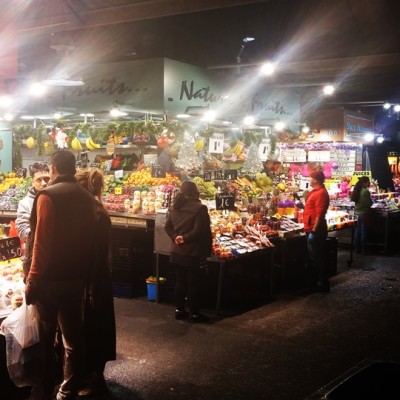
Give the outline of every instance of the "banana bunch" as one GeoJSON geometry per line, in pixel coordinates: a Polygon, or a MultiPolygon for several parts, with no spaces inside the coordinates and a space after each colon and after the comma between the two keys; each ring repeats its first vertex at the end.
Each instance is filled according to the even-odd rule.
{"type": "Polygon", "coordinates": [[[89,151],[100,148],[102,146],[99,144],[95,143],[91,137],[89,136],[86,140],[86,146],[89,151]]]}
{"type": "Polygon", "coordinates": [[[203,150],[205,145],[205,143],[204,138],[200,137],[199,137],[197,138],[196,138],[194,146],[197,153],[203,150]]]}
{"type": "Polygon", "coordinates": [[[28,138],[26,144],[29,149],[33,149],[36,145],[36,141],[35,140],[32,136],[28,138]]]}
{"type": "Polygon", "coordinates": [[[80,152],[84,149],[83,148],[78,138],[76,136],[71,142],[71,148],[76,151],[79,152],[80,152]]]}
{"type": "Polygon", "coordinates": [[[235,146],[232,147],[232,152],[238,156],[243,153],[245,146],[243,142],[239,140],[238,140],[235,145],[235,146]]]}

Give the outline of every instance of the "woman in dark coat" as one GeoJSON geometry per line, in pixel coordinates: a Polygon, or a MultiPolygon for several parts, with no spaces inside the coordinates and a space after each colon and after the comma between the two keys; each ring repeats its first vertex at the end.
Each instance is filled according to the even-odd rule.
{"type": "Polygon", "coordinates": [[[206,264],[206,258],[211,255],[212,247],[212,238],[210,220],[207,207],[201,203],[199,196],[199,192],[195,183],[190,181],[182,183],[180,191],[175,198],[173,205],[170,210],[165,227],[166,232],[172,241],[171,248],[170,262],[175,265],[176,277],[175,297],[176,303],[176,307],[175,318],[179,320],[185,319],[189,317],[189,313],[185,310],[185,298],[187,294],[189,306],[191,322],[206,322],[209,318],[199,313],[199,304],[201,273],[201,267],[206,264]]]}
{"type": "Polygon", "coordinates": [[[96,256],[87,288],[84,315],[86,343],[86,374],[85,385],[79,392],[79,396],[95,396],[107,391],[107,387],[104,377],[105,362],[116,359],[116,332],[112,285],[111,273],[109,265],[109,253],[111,226],[111,220],[103,206],[101,200],[104,184],[103,172],[97,168],[89,171],[78,171],[76,175],[77,181],[95,197],[97,205],[96,256]]]}

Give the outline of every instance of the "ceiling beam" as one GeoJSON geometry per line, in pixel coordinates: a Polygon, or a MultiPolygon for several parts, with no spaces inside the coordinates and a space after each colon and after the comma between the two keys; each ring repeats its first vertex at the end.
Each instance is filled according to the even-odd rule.
{"type": "MultiPolygon", "coordinates": [[[[75,8],[72,13],[55,13],[52,15],[42,16],[39,12],[30,17],[28,13],[24,13],[23,17],[19,19],[17,28],[20,33],[39,33],[72,30],[82,28],[89,28],[150,19],[209,10],[231,7],[270,1],[271,0],[192,0],[188,1],[178,0],[141,0],[143,1],[129,2],[125,4],[113,5],[106,7],[94,7],[91,9],[83,9],[79,10],[75,8]]],[[[71,10],[71,4],[67,1],[65,2],[71,10]]]]}

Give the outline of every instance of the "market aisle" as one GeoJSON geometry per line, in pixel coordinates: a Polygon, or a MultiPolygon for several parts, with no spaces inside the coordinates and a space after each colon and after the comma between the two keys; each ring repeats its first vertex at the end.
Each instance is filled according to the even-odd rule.
{"type": "MultiPolygon", "coordinates": [[[[343,271],[332,279],[332,290],[330,294],[308,294],[304,292],[281,294],[273,301],[246,312],[229,317],[213,319],[211,324],[192,325],[174,319],[174,307],[170,304],[155,304],[144,298],[134,299],[115,299],[118,336],[118,360],[107,365],[106,375],[111,391],[107,399],[138,399],[149,400],[172,399],[256,399],[290,400],[303,399],[361,361],[367,359],[379,359],[400,361],[400,348],[397,343],[400,332],[400,274],[399,257],[359,256],[354,261],[352,269],[343,271]]],[[[339,251],[339,267],[346,264],[347,253],[339,251]]]]}

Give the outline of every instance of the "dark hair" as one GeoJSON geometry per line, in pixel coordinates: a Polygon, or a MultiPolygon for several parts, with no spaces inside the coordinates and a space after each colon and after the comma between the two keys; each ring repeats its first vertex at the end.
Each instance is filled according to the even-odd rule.
{"type": "Polygon", "coordinates": [[[361,176],[358,181],[355,185],[350,199],[356,203],[359,201],[360,197],[361,190],[364,186],[365,183],[369,183],[370,181],[369,177],[367,176],[361,176]]]}
{"type": "Polygon", "coordinates": [[[75,155],[71,151],[60,149],[62,150],[57,150],[52,153],[51,158],[51,163],[56,169],[59,175],[75,175],[76,171],[76,162],[75,155]]]}
{"type": "Polygon", "coordinates": [[[180,188],[180,192],[176,195],[174,200],[173,207],[176,210],[180,209],[188,200],[193,199],[199,199],[199,192],[197,186],[194,182],[190,181],[187,181],[183,182],[180,188]]]}
{"type": "Polygon", "coordinates": [[[50,168],[49,169],[49,164],[46,162],[36,162],[31,165],[29,165],[29,172],[31,177],[33,177],[35,173],[40,172],[49,172],[50,168]]]}

